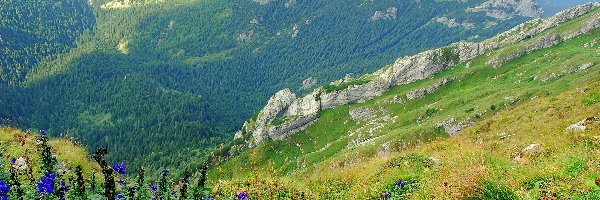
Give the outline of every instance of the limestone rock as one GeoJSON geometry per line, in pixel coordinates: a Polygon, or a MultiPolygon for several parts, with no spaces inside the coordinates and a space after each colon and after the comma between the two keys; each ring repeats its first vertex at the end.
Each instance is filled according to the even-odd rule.
{"type": "Polygon", "coordinates": [[[396,19],[397,13],[397,8],[395,7],[391,7],[384,11],[376,11],[373,16],[370,17],[370,20],[373,21],[383,20],[396,19]]]}
{"type": "Polygon", "coordinates": [[[543,10],[535,3],[535,0],[489,0],[469,10],[472,12],[485,12],[486,16],[493,17],[499,19],[504,20],[512,18],[516,16],[533,17],[538,17],[542,14],[543,10]]]}
{"type": "MultiPolygon", "coordinates": [[[[497,48],[527,39],[559,24],[584,14],[595,8],[600,7],[600,3],[596,2],[583,5],[560,13],[547,19],[536,19],[516,27],[498,36],[482,42],[458,42],[442,48],[426,51],[418,54],[397,59],[393,65],[381,69],[371,74],[350,80],[344,79],[334,82],[338,84],[345,83],[350,83],[357,80],[364,81],[354,85],[349,85],[345,88],[337,88],[333,90],[327,90],[323,87],[316,88],[309,94],[299,99],[288,89],[281,90],[271,98],[255,120],[249,120],[244,124],[242,133],[253,135],[248,142],[250,146],[258,144],[267,139],[284,139],[290,135],[306,128],[319,118],[318,114],[321,110],[351,103],[365,101],[381,95],[390,88],[397,85],[401,85],[428,78],[441,71],[463,62],[467,62],[474,58],[497,48]],[[270,123],[276,118],[286,118],[283,123],[275,125],[270,123]]],[[[464,128],[473,124],[468,118],[458,122],[452,118],[439,124],[438,127],[443,129],[451,135],[457,134],[464,128]]],[[[547,35],[535,41],[525,49],[530,51],[551,46],[563,40],[555,35],[547,35]]],[[[429,87],[415,93],[414,97],[420,96],[434,92],[442,85],[447,83],[451,79],[444,79],[429,87]]],[[[600,20],[592,20],[577,33],[582,34],[599,25],[600,20]]],[[[378,19],[386,13],[393,14],[395,9],[390,8],[382,14],[375,13],[378,19]]],[[[262,2],[270,2],[270,0],[255,0],[262,2]]],[[[580,68],[592,67],[583,64],[580,68]]],[[[516,0],[506,0],[507,3],[516,0]]],[[[500,2],[500,0],[487,2],[500,2]]],[[[401,97],[397,101],[402,102],[401,97]]]]}

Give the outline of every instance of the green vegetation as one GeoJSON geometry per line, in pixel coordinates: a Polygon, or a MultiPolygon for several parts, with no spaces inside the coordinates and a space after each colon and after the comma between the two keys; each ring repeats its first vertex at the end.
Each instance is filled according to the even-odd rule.
{"type": "Polygon", "coordinates": [[[9,84],[13,85],[18,83],[24,79],[28,71],[32,69],[38,62],[43,62],[55,59],[55,54],[65,53],[70,48],[75,46],[75,42],[78,37],[85,32],[91,30],[95,22],[92,10],[87,3],[87,0],[73,0],[51,1],[27,0],[9,0],[3,2],[0,12],[0,84],[4,85],[9,84]]]}
{"type": "MultiPolygon", "coordinates": [[[[425,199],[432,198],[448,199],[481,198],[509,199],[550,198],[587,199],[597,196],[600,188],[594,181],[600,177],[596,147],[600,145],[600,124],[596,122],[588,123],[585,131],[565,133],[565,127],[586,118],[596,116],[600,110],[594,100],[600,90],[600,69],[595,65],[584,70],[576,70],[584,63],[600,63],[597,53],[600,46],[594,43],[600,36],[599,30],[546,49],[542,49],[509,61],[496,68],[486,64],[500,52],[519,51],[511,45],[472,60],[468,68],[461,64],[437,74],[432,78],[394,87],[379,97],[365,102],[342,106],[322,111],[319,120],[307,129],[281,141],[269,141],[251,149],[247,149],[221,163],[208,174],[214,186],[226,195],[242,189],[234,186],[247,181],[282,182],[311,198],[379,199],[390,193],[396,194],[395,198],[425,199]],[[390,99],[402,96],[416,88],[425,88],[447,77],[455,77],[454,81],[423,97],[401,103],[389,103],[390,99]],[[370,108],[375,111],[372,117],[355,121],[349,118],[349,109],[370,108]],[[467,126],[458,135],[450,137],[439,126],[440,122],[448,122],[452,118],[456,119],[449,124],[454,127],[467,126]],[[406,188],[393,185],[399,180],[414,180],[418,187],[406,188]]],[[[596,11],[547,31],[546,33],[562,32],[567,27],[574,31],[600,11],[596,11]]],[[[262,198],[261,193],[277,186],[250,184],[245,187],[253,198],[262,198]]],[[[527,39],[523,44],[539,39],[543,34],[527,39]]]]}
{"type": "MultiPolygon", "coordinates": [[[[479,4],[482,0],[465,2],[447,1],[407,1],[359,2],[335,1],[309,2],[299,1],[293,6],[286,7],[284,1],[272,1],[265,6],[250,0],[214,0],[130,1],[126,8],[106,8],[107,3],[126,3],[121,0],[107,0],[91,1],[83,0],[45,1],[12,1],[5,2],[0,19],[11,26],[2,26],[0,37],[5,41],[32,41],[32,50],[16,51],[19,47],[8,47],[11,54],[7,57],[0,51],[1,62],[8,61],[14,64],[2,64],[0,94],[0,124],[47,129],[52,137],[68,135],[82,142],[89,151],[105,146],[113,153],[106,155],[109,161],[127,161],[132,167],[147,166],[149,171],[168,166],[193,170],[201,165],[199,159],[221,143],[230,141],[231,135],[279,89],[288,87],[299,93],[306,93],[313,88],[301,89],[301,82],[308,77],[315,77],[318,81],[315,87],[332,81],[348,73],[363,74],[392,62],[398,57],[415,53],[475,36],[485,38],[507,29],[527,19],[522,17],[499,21],[482,13],[464,12],[465,8],[479,4]],[[480,24],[489,21],[499,22],[496,26],[486,28],[479,26],[471,29],[451,28],[439,23],[430,23],[431,19],[441,15],[480,24]],[[371,21],[370,17],[377,11],[384,11],[391,7],[397,7],[396,19],[371,21]],[[8,39],[4,27],[11,29],[8,39]],[[46,19],[56,19],[46,24],[46,19]]],[[[341,148],[343,143],[337,144],[331,147],[341,148]]]]}
{"type": "Polygon", "coordinates": [[[276,126],[283,124],[288,121],[297,119],[298,116],[285,116],[287,117],[276,118],[271,121],[271,125],[276,126]]]}
{"type": "Polygon", "coordinates": [[[325,93],[329,93],[346,89],[352,86],[356,86],[365,84],[371,81],[369,80],[367,80],[359,78],[360,79],[349,80],[351,81],[341,83],[339,84],[332,84],[323,86],[324,91],[325,93]]]}

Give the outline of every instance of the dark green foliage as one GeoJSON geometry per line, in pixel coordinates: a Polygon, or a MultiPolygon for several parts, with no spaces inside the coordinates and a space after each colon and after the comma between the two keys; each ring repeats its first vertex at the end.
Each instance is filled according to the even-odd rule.
{"type": "Polygon", "coordinates": [[[75,170],[76,180],[75,188],[75,192],[76,196],[82,199],[86,199],[86,195],[85,182],[83,175],[83,171],[81,166],[77,166],[75,170]]]}
{"type": "Polygon", "coordinates": [[[51,148],[48,144],[48,137],[44,135],[42,135],[37,138],[40,142],[40,147],[42,150],[41,154],[42,153],[41,157],[42,157],[41,163],[41,167],[42,171],[50,173],[55,173],[56,169],[55,167],[57,163],[56,156],[52,155],[51,148]]]}
{"type": "Polygon", "coordinates": [[[104,191],[103,195],[107,198],[110,199],[114,199],[116,196],[115,186],[115,182],[113,174],[113,170],[107,163],[105,159],[106,154],[108,154],[108,152],[106,148],[99,148],[93,156],[94,160],[99,164],[102,170],[102,172],[104,176],[104,186],[103,184],[104,191]]]}
{"type": "Polygon", "coordinates": [[[24,79],[27,72],[37,63],[46,59],[46,56],[51,56],[55,54],[64,52],[75,44],[75,40],[86,30],[91,29],[95,22],[92,10],[89,6],[86,0],[72,0],[50,1],[28,0],[9,0],[2,2],[2,7],[0,10],[0,31],[0,84],[15,84],[24,79]]]}

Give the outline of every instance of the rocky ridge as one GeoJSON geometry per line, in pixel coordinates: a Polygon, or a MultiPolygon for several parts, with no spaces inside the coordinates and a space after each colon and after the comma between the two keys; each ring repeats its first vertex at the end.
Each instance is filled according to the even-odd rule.
{"type": "MultiPolygon", "coordinates": [[[[282,140],[293,134],[306,128],[319,118],[319,111],[325,109],[347,104],[365,101],[381,95],[385,91],[394,86],[401,85],[428,78],[445,69],[470,60],[489,51],[511,44],[525,40],[559,24],[587,13],[600,6],[600,2],[586,4],[561,12],[554,16],[547,19],[535,19],[518,26],[493,38],[480,42],[458,42],[448,46],[423,52],[416,55],[400,58],[393,64],[370,74],[365,75],[353,80],[343,80],[337,81],[328,86],[316,88],[313,92],[301,98],[297,98],[288,88],[278,92],[271,98],[255,119],[248,120],[244,125],[236,138],[244,138],[250,147],[260,144],[267,139],[282,140]],[[279,124],[271,123],[275,120],[284,121],[279,124]]],[[[589,31],[600,26],[600,16],[597,16],[580,30],[566,38],[560,39],[551,35],[542,37],[528,46],[524,51],[531,51],[552,46],[558,43],[589,31]]],[[[523,55],[516,54],[497,59],[502,63],[523,55]]]]}

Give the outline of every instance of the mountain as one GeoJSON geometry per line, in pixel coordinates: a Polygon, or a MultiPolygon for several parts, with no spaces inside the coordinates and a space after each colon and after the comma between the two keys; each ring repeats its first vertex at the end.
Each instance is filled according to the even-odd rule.
{"type": "Polygon", "coordinates": [[[42,62],[54,59],[54,55],[66,52],[70,48],[74,47],[78,37],[93,27],[95,20],[91,8],[87,5],[87,1],[83,0],[44,1],[28,0],[24,0],[18,1],[11,0],[3,2],[0,12],[0,59],[0,84],[15,84],[24,79],[28,71],[34,67],[38,62],[42,62]]]}
{"type": "Polygon", "coordinates": [[[400,58],[393,63],[372,73],[357,77],[347,77],[315,89],[304,97],[297,97],[288,88],[274,94],[257,116],[247,120],[231,146],[226,147],[209,175],[218,197],[223,198],[247,191],[253,199],[299,198],[318,199],[425,199],[430,198],[453,199],[546,199],[560,198],[577,199],[595,199],[600,197],[600,170],[597,157],[600,136],[599,73],[600,3],[589,3],[560,13],[547,19],[534,19],[489,39],[479,42],[458,42],[447,46],[400,58]]]}
{"type": "Polygon", "coordinates": [[[245,120],[253,115],[274,92],[287,86],[299,94],[305,94],[317,87],[346,74],[361,75],[381,67],[397,58],[462,40],[480,41],[541,14],[540,7],[532,1],[356,1],[262,1],[240,0],[216,1],[181,0],[168,1],[114,0],[89,1],[67,1],[56,3],[23,4],[19,1],[10,1],[4,15],[31,12],[30,16],[40,12],[32,8],[48,11],[48,18],[57,19],[56,24],[46,25],[59,32],[57,37],[44,29],[28,26],[41,18],[16,18],[21,25],[12,29],[36,33],[36,40],[20,40],[21,34],[10,34],[19,45],[37,47],[59,38],[60,47],[21,53],[20,47],[8,47],[4,50],[18,56],[17,60],[27,60],[28,65],[12,64],[4,65],[1,74],[5,83],[0,84],[0,99],[0,123],[13,126],[43,128],[52,136],[68,135],[82,142],[90,152],[102,146],[111,149],[108,159],[113,162],[126,161],[133,166],[149,166],[155,169],[165,166],[197,168],[202,163],[197,161],[221,143],[228,141],[245,120]]]}
{"type": "MultiPolygon", "coordinates": [[[[141,118],[136,135],[117,135],[126,140],[107,149],[101,148],[90,156],[68,133],[31,129],[24,131],[8,127],[0,127],[0,199],[339,199],[598,199],[600,195],[600,172],[598,154],[600,143],[600,72],[598,68],[600,48],[600,3],[589,3],[565,11],[546,19],[533,19],[495,36],[481,41],[462,41],[401,58],[370,73],[358,76],[350,75],[326,85],[313,87],[299,98],[289,88],[277,92],[257,114],[246,121],[231,143],[213,149],[202,147],[186,153],[193,146],[181,147],[178,135],[162,135],[146,131],[142,121],[164,116],[185,125],[177,110],[168,112],[171,106],[186,110],[188,104],[204,102],[191,95],[166,88],[152,94],[152,88],[164,83],[144,78],[146,73],[154,72],[154,65],[136,65],[136,69],[120,66],[105,69],[103,64],[128,65],[142,57],[128,57],[133,53],[130,48],[120,48],[115,57],[108,53],[100,54],[94,45],[86,42],[88,54],[76,50],[54,62],[61,65],[66,59],[76,63],[53,73],[46,84],[27,82],[2,87],[11,94],[0,96],[3,102],[13,101],[7,109],[30,109],[51,120],[44,126],[60,126],[58,119],[98,99],[122,110],[120,114],[132,111],[147,112],[146,118],[141,118]],[[129,158],[147,154],[147,146],[128,140],[134,138],[146,138],[150,141],[160,136],[164,156],[152,151],[150,161],[167,163],[178,159],[191,161],[176,168],[139,167],[127,162],[106,160],[106,155],[129,158]],[[57,105],[60,95],[76,100],[69,111],[57,105]],[[16,105],[36,104],[31,97],[44,103],[44,107],[34,109],[16,105]],[[81,81],[94,80],[97,87],[83,88],[90,85],[72,81],[82,75],[81,81]],[[42,87],[52,99],[38,97],[36,87],[42,87]],[[111,73],[119,74],[121,69],[128,76],[115,78],[111,73]],[[189,169],[197,162],[199,169],[189,169]],[[121,144],[132,145],[119,150],[121,144]],[[131,100],[138,104],[122,104],[131,100]]],[[[85,131],[110,135],[109,127],[124,123],[98,107],[92,107],[76,121],[94,128],[85,131]]],[[[504,13],[490,12],[490,5],[510,5],[516,1],[487,1],[474,8],[501,18],[507,13],[528,13],[532,7],[504,10],[504,13]]],[[[162,3],[149,1],[110,1],[97,5],[97,9],[127,10],[132,7],[162,3]]],[[[268,5],[272,1],[256,1],[260,5],[268,5]]],[[[106,142],[118,141],[105,137],[106,142]]],[[[46,120],[40,118],[22,120],[46,120]]]]}

